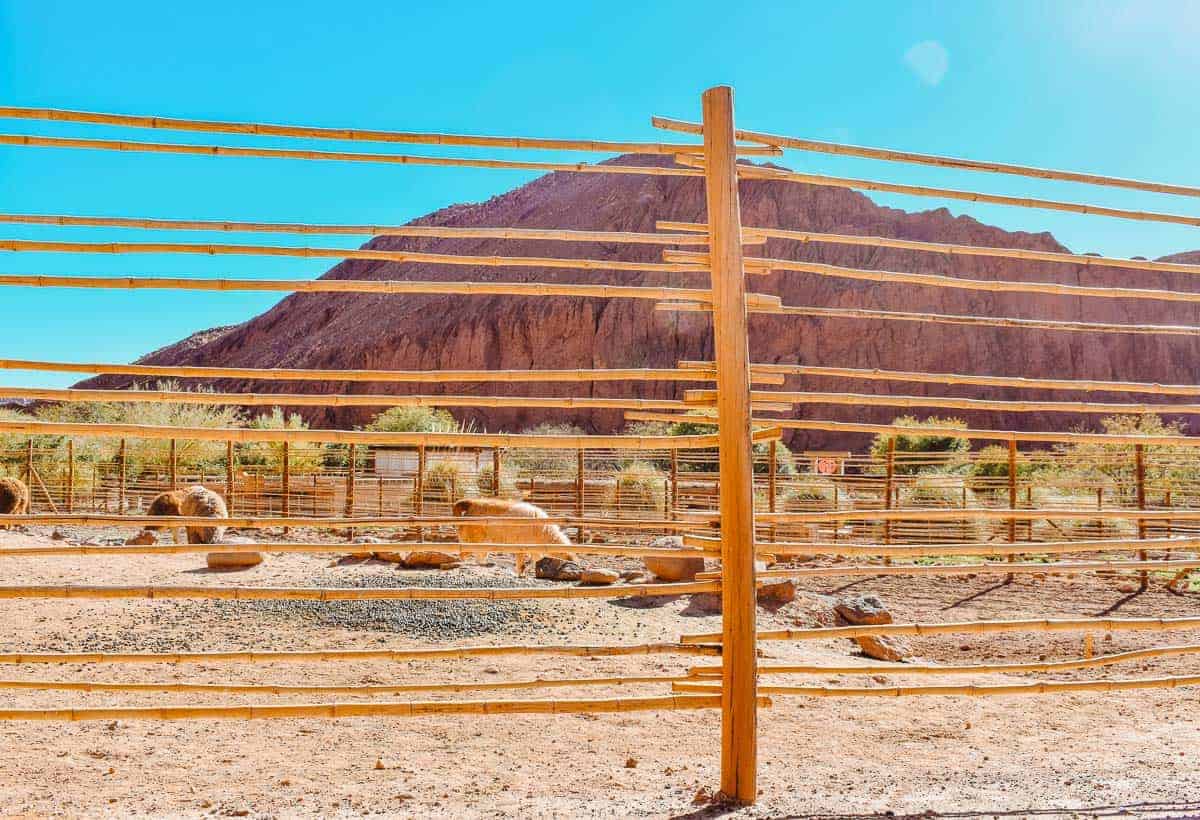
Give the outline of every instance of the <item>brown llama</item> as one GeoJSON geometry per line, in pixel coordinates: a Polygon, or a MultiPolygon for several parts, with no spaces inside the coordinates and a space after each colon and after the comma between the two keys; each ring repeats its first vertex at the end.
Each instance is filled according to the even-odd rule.
{"type": "MultiPolygon", "coordinates": [[[[29,513],[30,494],[26,485],[17,478],[0,478],[0,514],[13,515],[24,515],[29,513]]],[[[0,525],[7,530],[12,525],[0,525]]]]}
{"type": "MultiPolygon", "coordinates": [[[[549,523],[511,524],[485,523],[457,525],[460,541],[465,543],[526,544],[540,544],[572,547],[572,542],[558,526],[549,523]]],[[[453,507],[453,515],[464,518],[489,516],[502,517],[520,517],[534,519],[545,519],[549,517],[544,510],[530,503],[499,498],[470,498],[457,501],[453,507]]],[[[567,549],[545,553],[571,561],[574,556],[567,549]]],[[[527,553],[518,553],[516,557],[518,574],[523,571],[527,553]]]]}
{"type": "MultiPolygon", "coordinates": [[[[148,516],[184,516],[195,517],[228,518],[228,511],[224,501],[220,495],[200,485],[195,485],[190,487],[162,493],[153,499],[148,510],[148,516]]],[[[225,526],[206,527],[190,526],[186,528],[187,543],[196,544],[214,544],[224,536],[225,526]]],[[[174,528],[175,543],[183,543],[179,528],[174,528]]],[[[162,530],[157,526],[147,526],[146,530],[162,530]]]]}

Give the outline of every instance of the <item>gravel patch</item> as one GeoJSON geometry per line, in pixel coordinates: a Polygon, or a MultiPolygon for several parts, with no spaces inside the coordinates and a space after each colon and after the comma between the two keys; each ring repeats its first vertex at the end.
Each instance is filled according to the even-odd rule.
{"type": "MultiPolygon", "coordinates": [[[[323,626],[355,630],[392,632],[414,637],[450,640],[502,633],[527,632],[546,622],[548,614],[539,602],[514,600],[382,600],[325,602],[281,600],[275,601],[209,602],[219,616],[248,617],[251,613],[308,620],[323,626]]],[[[320,587],[391,588],[418,587],[468,588],[497,587],[510,588],[544,584],[528,579],[489,574],[479,575],[455,571],[428,573],[390,571],[366,574],[357,573],[311,579],[311,585],[320,587]]]]}

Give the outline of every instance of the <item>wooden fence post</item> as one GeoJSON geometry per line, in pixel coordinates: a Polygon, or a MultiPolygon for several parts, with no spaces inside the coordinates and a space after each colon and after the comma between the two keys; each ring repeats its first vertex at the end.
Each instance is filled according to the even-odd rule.
{"type": "Polygon", "coordinates": [[[121,439],[119,445],[119,474],[118,497],[118,513],[123,513],[125,509],[126,497],[127,465],[127,440],[121,439]]]}
{"type": "Polygon", "coordinates": [[[678,450],[673,448],[670,452],[670,473],[669,477],[670,495],[670,509],[669,520],[675,520],[676,512],[679,508],[678,487],[679,464],[678,459],[678,450]]]}
{"type": "MultiPolygon", "coordinates": [[[[773,440],[769,442],[768,453],[768,511],[774,514],[777,510],[777,476],[778,462],[777,441],[773,440]]],[[[776,533],[776,526],[773,522],[769,528],[769,539],[773,543],[777,540],[776,533]]]]}
{"type": "Polygon", "coordinates": [[[24,470],[24,482],[27,488],[29,488],[30,497],[32,500],[33,472],[33,464],[34,446],[32,437],[28,437],[27,442],[24,470]]]}
{"type": "Polygon", "coordinates": [[[233,514],[235,501],[235,472],[234,449],[234,442],[231,440],[226,442],[226,457],[227,461],[226,470],[226,499],[227,507],[231,515],[233,514]]]}
{"type": "Polygon", "coordinates": [[[735,145],[732,89],[721,85],[703,93],[703,121],[706,195],[710,237],[710,263],[713,297],[714,355],[716,366],[720,480],[720,520],[722,544],[722,615],[723,653],[721,791],[729,798],[751,804],[757,797],[757,692],[755,531],[753,501],[753,460],[750,419],[749,344],[735,145]]]}
{"type": "Polygon", "coordinates": [[[169,489],[173,491],[178,488],[178,471],[177,448],[177,440],[173,438],[169,440],[169,489]]]}
{"type": "MultiPolygon", "coordinates": [[[[346,495],[344,514],[347,517],[353,517],[355,508],[356,482],[356,445],[352,442],[349,446],[348,457],[348,466],[345,491],[346,495]]],[[[353,535],[353,529],[348,529],[348,537],[353,535]]]]}
{"type": "MultiPolygon", "coordinates": [[[[895,450],[895,436],[888,438],[886,461],[885,477],[884,510],[891,510],[893,505],[894,470],[895,450]]],[[[890,519],[884,521],[884,544],[891,544],[892,524],[890,519]]],[[[891,564],[890,558],[885,557],[884,564],[891,564]]]]}
{"type": "MultiPolygon", "coordinates": [[[[1146,510],[1145,473],[1145,462],[1144,445],[1139,444],[1135,446],[1135,472],[1137,505],[1139,510],[1146,510]]],[[[1137,524],[1138,540],[1144,540],[1147,536],[1145,519],[1138,519],[1137,524]]],[[[1140,589],[1144,590],[1148,588],[1149,579],[1147,571],[1143,570],[1140,573],[1140,589]]],[[[1139,560],[1144,561],[1148,559],[1147,550],[1143,548],[1138,551],[1139,560]]]]}
{"type": "MultiPolygon", "coordinates": [[[[282,443],[281,476],[281,515],[285,518],[290,517],[290,442],[285,439],[282,443]]],[[[285,535],[290,533],[290,527],[285,527],[283,531],[285,535]]]]}
{"type": "MultiPolygon", "coordinates": [[[[1017,451],[1017,445],[1015,440],[1009,440],[1008,445],[1008,458],[1007,471],[1009,506],[1009,510],[1017,510],[1017,477],[1016,473],[1017,451]]],[[[1008,518],[1007,535],[1007,540],[1010,545],[1016,542],[1016,516],[1008,518]]],[[[1008,563],[1014,563],[1017,555],[1010,553],[1008,557],[1008,563]]],[[[1015,579],[1011,572],[1005,579],[1010,582],[1015,579]]]]}
{"type": "MultiPolygon", "coordinates": [[[[585,503],[585,452],[581,448],[577,453],[575,504],[575,513],[577,517],[582,519],[584,515],[585,503]]],[[[577,533],[577,542],[581,544],[585,541],[585,529],[580,523],[577,533]]]]}
{"type": "Polygon", "coordinates": [[[74,512],[75,459],[74,439],[68,439],[67,444],[67,473],[66,508],[68,515],[74,512]]]}
{"type": "MultiPolygon", "coordinates": [[[[424,445],[418,445],[418,456],[417,469],[414,484],[414,514],[420,517],[423,513],[424,481],[426,469],[426,450],[424,445]]],[[[424,528],[418,525],[416,533],[417,541],[424,540],[424,528]]]]}
{"type": "Polygon", "coordinates": [[[492,478],[492,496],[497,497],[501,496],[501,478],[502,466],[501,453],[499,447],[493,447],[492,452],[492,465],[493,469],[492,478]]]}

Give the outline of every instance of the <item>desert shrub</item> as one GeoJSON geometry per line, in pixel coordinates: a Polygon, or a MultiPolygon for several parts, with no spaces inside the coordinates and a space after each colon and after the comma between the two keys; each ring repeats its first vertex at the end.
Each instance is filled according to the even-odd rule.
{"type": "MultiPolygon", "coordinates": [[[[521,477],[538,476],[554,476],[575,475],[578,454],[571,450],[534,448],[523,447],[506,451],[506,464],[521,477]]],[[[543,435],[582,436],[587,434],[582,429],[574,425],[563,423],[542,423],[524,430],[525,434],[543,435]]]]}
{"type": "Polygon", "coordinates": [[[389,408],[376,416],[364,429],[379,432],[458,432],[462,427],[448,411],[424,406],[399,406],[389,408]]]}
{"type": "Polygon", "coordinates": [[[832,482],[825,480],[812,480],[790,485],[781,493],[777,502],[777,509],[784,511],[807,511],[830,508],[833,504],[835,499],[835,488],[832,482]]]}
{"type": "Polygon", "coordinates": [[[621,507],[654,510],[663,508],[666,497],[666,481],[663,473],[647,462],[634,460],[630,462],[617,471],[613,503],[619,498],[621,507]]]}
{"type": "Polygon", "coordinates": [[[425,499],[452,502],[457,499],[475,494],[475,490],[459,465],[453,462],[441,461],[427,466],[423,479],[423,495],[425,499]]]}
{"type": "MultiPolygon", "coordinates": [[[[669,423],[666,428],[666,435],[679,436],[712,435],[717,429],[714,425],[687,421],[669,423]]],[[[784,443],[777,441],[776,474],[789,476],[797,473],[794,455],[784,443]]],[[[753,468],[756,475],[766,475],[770,468],[768,454],[770,446],[768,442],[759,442],[752,445],[754,460],[753,468]]],[[[711,458],[698,462],[693,469],[715,472],[719,470],[718,450],[696,450],[691,452],[711,454],[711,458]]],[[[707,408],[692,414],[712,417],[716,417],[716,410],[707,408]]]]}
{"type": "MultiPolygon", "coordinates": [[[[278,441],[248,443],[242,447],[238,455],[239,461],[246,465],[261,465],[272,471],[282,471],[283,459],[283,443],[278,441]]],[[[325,448],[321,443],[300,448],[289,447],[289,470],[292,475],[307,474],[320,471],[325,463],[325,448]]],[[[258,430],[306,430],[310,425],[298,414],[286,415],[280,407],[274,407],[269,413],[261,414],[250,420],[248,428],[258,430]]]]}
{"type": "MultiPolygon", "coordinates": [[[[905,454],[919,454],[940,456],[940,458],[905,460],[897,457],[895,465],[895,474],[913,475],[924,472],[959,469],[964,466],[971,445],[968,439],[952,435],[932,434],[881,434],[876,436],[871,446],[871,454],[876,462],[871,468],[871,472],[884,472],[883,463],[887,456],[889,438],[895,437],[895,451],[898,457],[905,454]]],[[[961,419],[929,417],[922,421],[912,416],[901,416],[893,419],[893,424],[906,427],[935,427],[965,429],[968,425],[961,419]]]]}

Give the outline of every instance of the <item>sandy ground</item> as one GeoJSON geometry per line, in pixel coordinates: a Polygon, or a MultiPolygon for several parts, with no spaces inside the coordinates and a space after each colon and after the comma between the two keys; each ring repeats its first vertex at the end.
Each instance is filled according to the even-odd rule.
{"type": "MultiPolygon", "coordinates": [[[[717,711],[608,715],[309,720],[43,723],[1,723],[0,814],[29,816],[170,816],[669,817],[987,817],[1200,816],[1200,733],[1195,688],[1056,697],[781,699],[761,714],[760,803],[732,811],[694,800],[699,790],[716,787],[720,770],[717,711]]],[[[0,651],[364,648],[429,646],[431,639],[392,628],[347,628],[313,618],[312,610],[229,602],[0,600],[0,651]]],[[[990,577],[947,579],[869,579],[845,586],[817,581],[802,585],[798,599],[775,613],[759,612],[762,628],[812,624],[828,611],[828,596],[877,592],[901,621],[1110,614],[1127,616],[1200,614],[1200,596],[1164,592],[1123,593],[1116,578],[1024,578],[1008,585],[990,577]]],[[[664,655],[610,659],[509,657],[403,663],[0,666],[4,679],[44,679],[345,684],[677,673],[714,659],[664,655]]],[[[270,555],[262,566],[236,574],[204,572],[202,556],[20,559],[4,563],[5,583],[323,585],[352,583],[372,574],[403,584],[405,573],[381,562],[340,563],[331,555],[270,555]]],[[[719,617],[693,615],[686,599],[647,609],[600,601],[524,603],[457,644],[639,642],[719,629],[719,617]]],[[[915,642],[916,655],[937,662],[1011,661],[1079,656],[1081,636],[1067,634],[959,636],[915,642]]],[[[28,707],[262,702],[265,696],[4,691],[0,707],[28,707]]],[[[762,645],[770,658],[826,663],[858,663],[849,641],[762,645]]],[[[1054,679],[1151,676],[1196,673],[1196,655],[1058,675],[1054,679]]],[[[1097,635],[1097,652],[1200,641],[1196,632],[1097,635]]],[[[665,683],[621,688],[533,690],[482,696],[503,698],[592,697],[666,693],[665,683]]],[[[775,677],[772,682],[874,685],[949,681],[901,672],[882,677],[775,677]]],[[[0,547],[50,542],[48,530],[0,533],[0,547]]],[[[503,560],[496,567],[457,569],[453,573],[512,578],[503,560]]],[[[468,695],[401,695],[421,701],[468,695]]],[[[980,682],[1020,681],[1023,677],[992,675],[980,682]]],[[[300,696],[274,699],[310,703],[319,698],[300,696]]]]}

